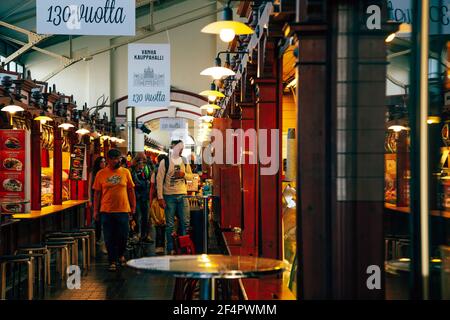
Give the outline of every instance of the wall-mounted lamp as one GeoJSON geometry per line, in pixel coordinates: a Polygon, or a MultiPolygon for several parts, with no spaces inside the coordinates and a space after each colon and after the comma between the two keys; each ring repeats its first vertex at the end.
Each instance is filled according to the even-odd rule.
{"type": "Polygon", "coordinates": [[[81,128],[77,130],[76,133],[82,135],[84,135],[90,133],[90,132],[89,130],[84,128],[81,128]]]}
{"type": "Polygon", "coordinates": [[[16,112],[20,112],[25,110],[21,107],[13,104],[11,104],[2,108],[1,111],[4,111],[9,113],[10,115],[10,124],[12,127],[13,123],[13,116],[16,112]]]}
{"type": "Polygon", "coordinates": [[[399,132],[403,130],[408,130],[410,129],[402,125],[391,125],[388,128],[389,130],[393,130],[395,132],[399,132]]]}
{"type": "Polygon", "coordinates": [[[438,116],[428,116],[427,120],[427,124],[439,124],[441,122],[441,118],[438,116]]]}
{"type": "Polygon", "coordinates": [[[215,67],[211,67],[203,70],[200,74],[201,75],[211,76],[215,81],[224,77],[233,76],[235,75],[235,72],[228,68],[222,67],[221,66],[221,62],[220,58],[217,57],[215,60],[215,67]]]}
{"type": "Polygon", "coordinates": [[[225,96],[224,94],[216,90],[216,87],[214,83],[211,84],[211,89],[209,90],[205,90],[199,93],[200,95],[209,97],[208,98],[209,102],[213,103],[214,102],[218,99],[220,98],[224,98],[225,96]]]}
{"type": "Polygon", "coordinates": [[[253,34],[255,32],[245,24],[237,21],[233,21],[233,14],[232,10],[230,6],[230,1],[229,1],[223,12],[223,21],[219,21],[211,23],[204,27],[200,32],[214,34],[219,34],[221,40],[225,42],[231,42],[235,37],[235,35],[253,34]]]}
{"type": "Polygon", "coordinates": [[[69,129],[74,127],[74,125],[69,123],[63,123],[59,125],[58,128],[62,128],[64,130],[69,130],[69,129]]]}
{"type": "Polygon", "coordinates": [[[207,104],[202,106],[201,105],[200,109],[205,110],[207,110],[208,113],[213,113],[215,109],[216,110],[220,110],[221,108],[221,107],[215,104],[207,104]]]}
{"type": "Polygon", "coordinates": [[[44,124],[48,121],[52,121],[54,120],[50,117],[46,116],[44,112],[40,112],[42,113],[38,116],[34,118],[34,120],[39,121],[40,121],[41,124],[44,124]]]}
{"type": "Polygon", "coordinates": [[[401,23],[398,31],[390,34],[388,36],[385,40],[386,43],[388,43],[392,41],[395,37],[399,35],[411,33],[412,29],[410,24],[405,23],[401,23]]]}
{"type": "Polygon", "coordinates": [[[207,122],[209,122],[213,121],[214,118],[215,117],[206,115],[204,116],[199,117],[199,120],[207,122]]]}

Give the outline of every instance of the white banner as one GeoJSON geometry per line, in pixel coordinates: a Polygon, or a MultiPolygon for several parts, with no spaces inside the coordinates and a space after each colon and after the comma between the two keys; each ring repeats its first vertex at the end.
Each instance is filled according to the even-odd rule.
{"type": "Polygon", "coordinates": [[[78,35],[112,35],[135,36],[135,0],[36,0],[36,29],[38,34],[55,34],[78,35]]]}
{"type": "Polygon", "coordinates": [[[138,107],[168,107],[170,103],[170,44],[128,44],[128,105],[138,107]]]}
{"type": "Polygon", "coordinates": [[[172,131],[182,129],[186,129],[186,123],[185,119],[181,118],[161,118],[160,121],[160,130],[163,131],[172,131]]]}

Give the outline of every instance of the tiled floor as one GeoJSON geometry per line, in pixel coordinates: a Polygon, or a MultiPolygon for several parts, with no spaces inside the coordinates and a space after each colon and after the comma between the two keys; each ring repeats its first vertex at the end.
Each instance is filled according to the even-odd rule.
{"type": "MultiPolygon", "coordinates": [[[[161,300],[172,299],[174,284],[174,280],[169,276],[163,276],[140,272],[124,267],[119,268],[117,272],[109,272],[106,256],[100,252],[95,262],[91,265],[91,269],[87,274],[81,277],[81,289],[68,289],[65,283],[54,284],[48,289],[46,294],[40,299],[57,300],[125,300],[131,299],[136,300],[161,300]]],[[[147,255],[152,255],[152,251],[147,255]]]]}

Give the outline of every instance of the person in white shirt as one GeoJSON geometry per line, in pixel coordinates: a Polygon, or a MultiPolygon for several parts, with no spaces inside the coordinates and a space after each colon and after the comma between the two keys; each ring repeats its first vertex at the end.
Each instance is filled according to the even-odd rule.
{"type": "Polygon", "coordinates": [[[165,209],[166,225],[166,246],[167,253],[174,254],[173,245],[172,233],[176,231],[174,228],[174,218],[176,214],[179,220],[180,231],[179,235],[186,235],[189,227],[189,219],[190,217],[188,200],[185,196],[187,192],[186,180],[192,179],[192,173],[190,165],[181,157],[182,152],[184,148],[184,143],[180,140],[176,140],[171,143],[173,152],[170,158],[165,158],[160,161],[156,180],[158,201],[160,206],[165,209]]]}

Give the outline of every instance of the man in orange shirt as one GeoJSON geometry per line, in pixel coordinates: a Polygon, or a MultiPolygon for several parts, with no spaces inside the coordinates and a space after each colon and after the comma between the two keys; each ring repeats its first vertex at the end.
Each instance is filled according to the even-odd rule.
{"type": "Polygon", "coordinates": [[[135,213],[136,201],[134,190],[134,184],[129,170],[120,166],[120,161],[121,153],[116,149],[110,149],[107,154],[107,167],[97,172],[93,186],[94,192],[94,219],[101,219],[108,256],[110,265],[109,270],[114,272],[117,268],[117,263],[124,265],[126,261],[124,256],[129,230],[129,215],[135,213]]]}

